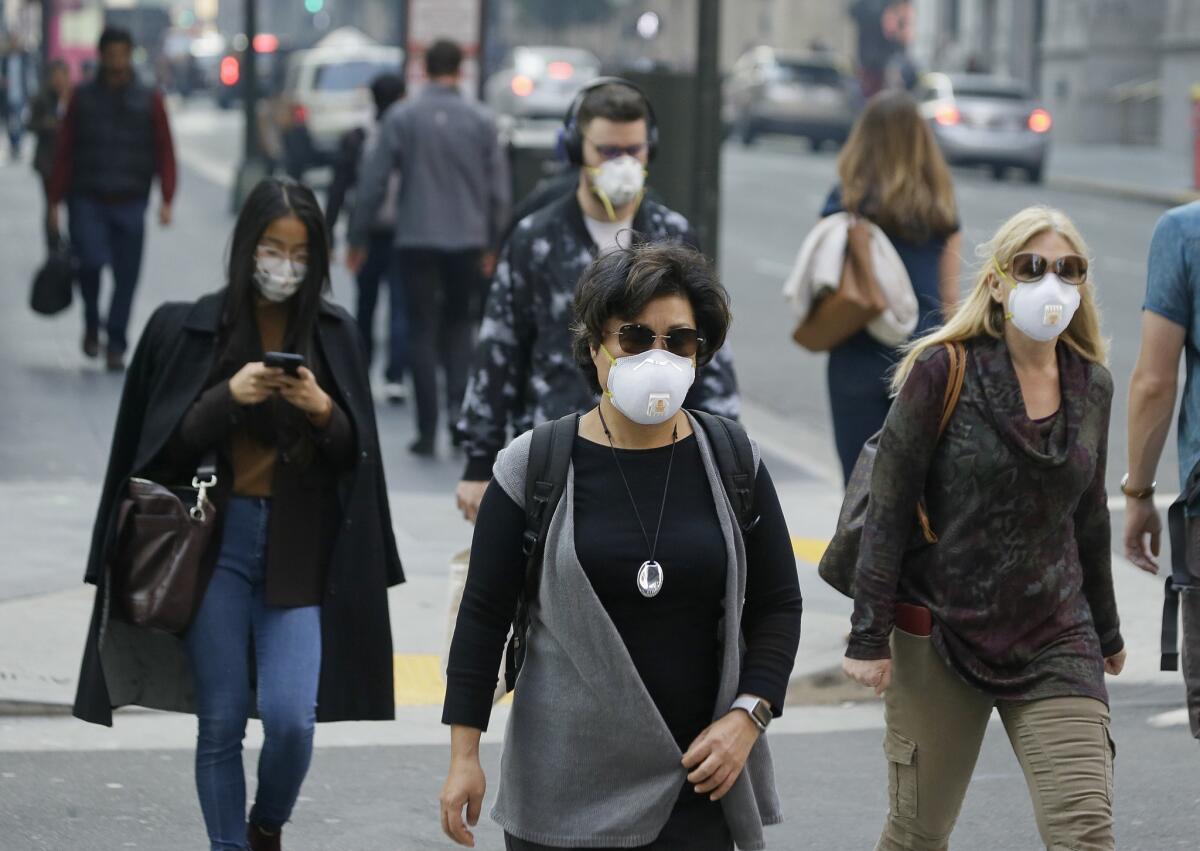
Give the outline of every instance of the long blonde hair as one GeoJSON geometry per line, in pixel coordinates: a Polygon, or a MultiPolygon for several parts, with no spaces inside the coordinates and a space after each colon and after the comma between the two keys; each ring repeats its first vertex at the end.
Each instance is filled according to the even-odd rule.
{"type": "Polygon", "coordinates": [[[888,232],[917,243],[953,232],[957,224],[957,210],[950,173],[932,132],[921,117],[915,100],[904,91],[888,90],[872,98],[855,124],[838,160],[843,207],[849,212],[865,216],[888,232]]]}
{"type": "MultiPolygon", "coordinates": [[[[1007,268],[1013,257],[1037,236],[1052,231],[1065,239],[1076,253],[1087,258],[1088,250],[1082,236],[1071,220],[1060,210],[1044,206],[1031,206],[1020,211],[1005,222],[991,239],[976,251],[982,263],[973,290],[945,325],[907,345],[892,380],[892,391],[898,393],[921,355],[929,349],[948,343],[961,343],[983,335],[1001,339],[1004,333],[1005,307],[993,299],[990,286],[997,277],[996,267],[1007,268]]],[[[1090,273],[1087,282],[1080,287],[1081,303],[1074,317],[1060,339],[1084,359],[1101,364],[1107,363],[1108,341],[1102,336],[1100,311],[1094,293],[1094,282],[1090,273]]]]}

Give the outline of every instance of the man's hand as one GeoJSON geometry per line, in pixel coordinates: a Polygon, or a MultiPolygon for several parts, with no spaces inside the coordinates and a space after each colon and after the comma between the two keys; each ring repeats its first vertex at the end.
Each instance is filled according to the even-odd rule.
{"type": "Polygon", "coordinates": [[[890,685],[891,677],[891,659],[871,660],[862,660],[845,657],[842,663],[844,673],[859,684],[874,689],[877,696],[882,695],[890,685]]]}
{"type": "Polygon", "coordinates": [[[363,247],[353,246],[347,246],[345,263],[346,267],[352,274],[357,275],[365,262],[366,258],[366,251],[363,247]]]}
{"type": "Polygon", "coordinates": [[[480,505],[490,481],[476,481],[464,480],[459,482],[456,491],[456,503],[464,518],[472,524],[476,521],[480,505]]]}
{"type": "Polygon", "coordinates": [[[48,231],[57,238],[60,233],[60,221],[58,205],[51,204],[47,210],[46,221],[48,231]]]}
{"type": "Polygon", "coordinates": [[[165,202],[160,206],[159,213],[159,221],[162,227],[166,227],[171,226],[173,219],[173,209],[170,203],[165,202]]]}
{"type": "Polygon", "coordinates": [[[682,761],[684,768],[690,770],[687,779],[697,794],[708,794],[712,801],[718,801],[727,794],[740,775],[751,750],[762,733],[745,710],[734,709],[705,729],[690,746],[682,761]]]}
{"type": "Polygon", "coordinates": [[[1156,560],[1160,553],[1162,521],[1152,499],[1138,499],[1127,497],[1124,530],[1124,546],[1126,558],[1137,567],[1151,574],[1157,574],[1160,569],[1156,560]]]}

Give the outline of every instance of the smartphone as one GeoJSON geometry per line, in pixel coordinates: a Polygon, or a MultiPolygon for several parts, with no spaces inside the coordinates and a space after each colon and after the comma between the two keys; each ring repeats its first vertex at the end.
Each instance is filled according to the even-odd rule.
{"type": "Polygon", "coordinates": [[[294,377],[298,375],[299,368],[305,365],[305,358],[299,354],[279,352],[268,352],[264,354],[263,362],[266,367],[283,369],[287,375],[294,377]]]}

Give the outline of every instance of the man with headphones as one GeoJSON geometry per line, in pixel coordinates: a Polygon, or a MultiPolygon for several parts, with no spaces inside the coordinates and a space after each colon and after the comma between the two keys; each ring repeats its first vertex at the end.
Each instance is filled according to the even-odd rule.
{"type": "MultiPolygon", "coordinates": [[[[491,286],[459,427],[467,457],[466,469],[457,490],[457,502],[465,517],[473,522],[498,453],[509,440],[539,423],[592,407],[596,400],[571,356],[571,329],[574,288],[582,272],[597,255],[638,237],[651,242],[676,240],[698,245],[686,217],[645,195],[645,172],[658,150],[658,129],[651,104],[638,86],[620,78],[600,77],[581,89],[563,121],[563,150],[579,177],[572,190],[518,222],[504,245],[491,286]]],[[[740,404],[732,361],[726,347],[699,374],[685,405],[729,417],[738,417],[740,404]]]]}

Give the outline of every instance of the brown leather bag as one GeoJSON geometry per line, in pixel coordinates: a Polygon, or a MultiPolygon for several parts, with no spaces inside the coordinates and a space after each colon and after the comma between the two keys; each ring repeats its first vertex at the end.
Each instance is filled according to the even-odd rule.
{"type": "Polygon", "coordinates": [[[192,480],[191,487],[171,488],[143,478],[129,478],[126,495],[118,509],[115,545],[111,565],[118,616],[132,624],[179,634],[187,629],[199,604],[201,566],[212,536],[216,515],[215,509],[206,492],[217,484],[215,453],[205,458],[192,480]]]}
{"type": "Polygon", "coordinates": [[[794,331],[793,341],[812,352],[826,352],[841,344],[863,329],[887,309],[888,303],[875,278],[870,258],[869,235],[865,241],[855,238],[855,228],[867,228],[866,224],[860,221],[849,229],[846,257],[837,289],[821,298],[794,331]]]}

